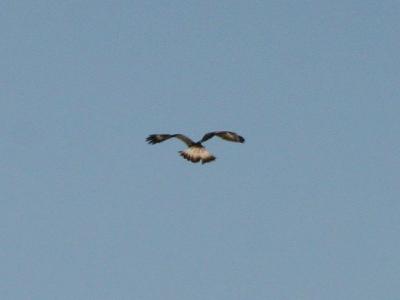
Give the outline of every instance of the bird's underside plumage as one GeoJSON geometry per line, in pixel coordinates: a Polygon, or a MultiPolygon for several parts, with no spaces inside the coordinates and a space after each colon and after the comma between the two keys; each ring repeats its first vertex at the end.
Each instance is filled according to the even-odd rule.
{"type": "Polygon", "coordinates": [[[200,161],[202,162],[202,164],[210,162],[216,159],[216,157],[211,154],[206,148],[197,146],[192,146],[183,151],[179,151],[180,155],[187,160],[196,163],[200,161]]]}
{"type": "Polygon", "coordinates": [[[160,143],[171,138],[176,138],[180,140],[186,144],[188,148],[182,151],[179,151],[180,155],[187,160],[196,163],[201,161],[203,165],[204,164],[213,161],[217,158],[211,154],[202,144],[204,142],[216,136],[228,141],[235,142],[244,143],[245,139],[241,136],[233,132],[227,131],[216,131],[207,133],[206,133],[200,141],[195,142],[186,136],[181,134],[153,134],[148,136],[146,140],[149,144],[155,144],[160,143]]]}

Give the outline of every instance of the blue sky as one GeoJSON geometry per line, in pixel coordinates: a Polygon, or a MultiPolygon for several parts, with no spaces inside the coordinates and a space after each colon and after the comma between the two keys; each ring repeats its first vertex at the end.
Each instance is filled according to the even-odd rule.
{"type": "Polygon", "coordinates": [[[399,125],[400,61],[400,5],[397,1],[168,1],[2,1],[0,5],[0,65],[0,135],[0,299],[220,299],[329,299],[398,299],[400,294],[400,185],[399,125]],[[144,142],[150,133],[184,133],[196,139],[211,130],[234,130],[246,138],[246,144],[232,144],[213,138],[206,145],[218,159],[207,165],[192,164],[177,156],[185,145],[173,140],[152,147],[144,142]]]}

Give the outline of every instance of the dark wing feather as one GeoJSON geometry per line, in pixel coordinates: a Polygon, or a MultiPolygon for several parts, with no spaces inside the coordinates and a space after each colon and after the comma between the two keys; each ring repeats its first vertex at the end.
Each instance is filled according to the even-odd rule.
{"type": "Polygon", "coordinates": [[[195,142],[186,136],[181,134],[174,134],[173,137],[175,137],[182,141],[183,142],[188,146],[192,146],[195,142]]]}
{"type": "Polygon", "coordinates": [[[146,140],[149,144],[156,144],[164,141],[171,138],[172,136],[173,135],[165,134],[152,134],[147,137],[146,140]]]}
{"type": "Polygon", "coordinates": [[[189,138],[184,135],[180,134],[172,134],[174,135],[166,134],[152,134],[147,137],[146,140],[149,144],[156,144],[162,142],[166,140],[174,137],[180,140],[186,144],[188,146],[190,146],[195,143],[189,138]]]}
{"type": "Polygon", "coordinates": [[[204,142],[210,139],[215,136],[217,136],[223,139],[228,141],[235,142],[244,143],[245,141],[245,139],[241,136],[234,132],[228,131],[216,131],[214,132],[210,132],[205,134],[200,142],[204,142]]]}

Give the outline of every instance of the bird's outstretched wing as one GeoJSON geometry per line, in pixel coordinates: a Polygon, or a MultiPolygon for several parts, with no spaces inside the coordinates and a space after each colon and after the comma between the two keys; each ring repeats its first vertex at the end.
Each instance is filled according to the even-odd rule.
{"type": "Polygon", "coordinates": [[[174,137],[180,140],[185,143],[189,147],[194,144],[194,140],[193,142],[191,139],[184,135],[180,134],[171,134],[173,135],[167,134],[152,134],[147,137],[146,140],[149,144],[156,144],[162,142],[166,140],[174,137]]]}
{"type": "Polygon", "coordinates": [[[210,132],[205,134],[200,142],[204,142],[210,139],[215,136],[217,136],[223,139],[228,141],[235,142],[244,143],[245,141],[245,139],[241,136],[234,132],[226,131],[216,131],[214,132],[210,132]]]}

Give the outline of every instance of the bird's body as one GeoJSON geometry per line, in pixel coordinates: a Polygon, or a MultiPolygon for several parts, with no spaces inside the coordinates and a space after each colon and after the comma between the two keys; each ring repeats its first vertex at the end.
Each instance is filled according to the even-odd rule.
{"type": "Polygon", "coordinates": [[[186,144],[188,148],[182,151],[179,151],[180,155],[187,160],[196,163],[201,161],[202,164],[213,161],[217,158],[211,154],[202,144],[204,142],[210,139],[215,136],[217,136],[227,141],[243,143],[245,141],[243,137],[233,132],[227,131],[216,131],[214,132],[210,132],[204,135],[201,141],[195,142],[186,136],[181,134],[153,134],[147,137],[146,141],[150,144],[156,144],[162,142],[166,140],[174,137],[180,140],[186,144]]]}
{"type": "Polygon", "coordinates": [[[216,159],[201,143],[196,143],[183,151],[179,151],[180,155],[187,160],[195,163],[200,161],[204,164],[205,163],[210,162],[216,159]]]}

